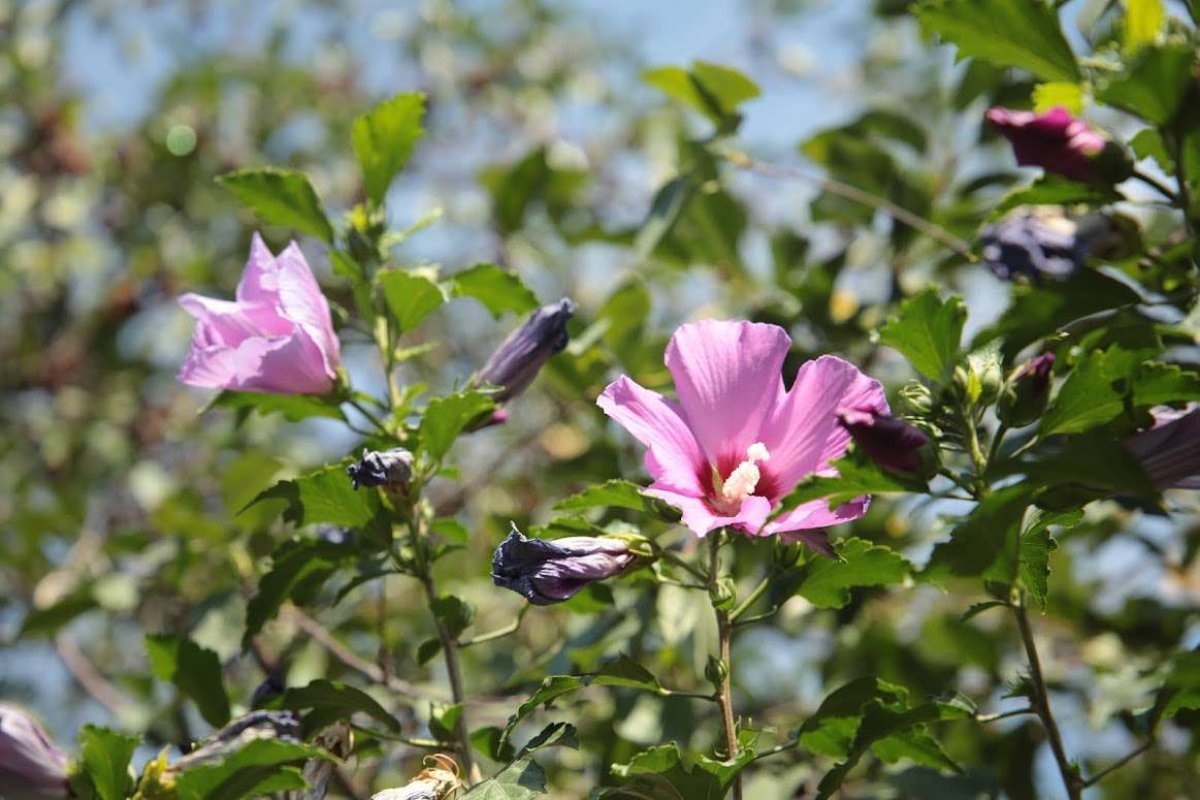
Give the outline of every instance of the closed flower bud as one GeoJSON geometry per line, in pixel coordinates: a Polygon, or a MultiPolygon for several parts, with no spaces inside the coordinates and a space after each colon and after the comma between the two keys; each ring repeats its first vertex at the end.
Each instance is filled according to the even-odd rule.
{"type": "Polygon", "coordinates": [[[412,476],[413,453],[401,448],[394,448],[386,451],[371,451],[364,449],[362,457],[358,463],[347,466],[346,471],[350,477],[353,488],[384,486],[390,488],[407,488],[412,476]]]}
{"type": "Polygon", "coordinates": [[[1200,489],[1200,406],[1192,404],[1184,409],[1174,409],[1163,406],[1151,410],[1153,421],[1152,427],[1129,436],[1124,442],[1125,448],[1140,461],[1144,470],[1158,489],[1177,488],[1200,489]]]}
{"type": "Polygon", "coordinates": [[[923,416],[931,414],[936,406],[932,391],[925,385],[917,381],[913,381],[902,387],[899,392],[899,398],[904,408],[912,414],[923,416]]]}
{"type": "Polygon", "coordinates": [[[508,401],[526,389],[549,358],[565,348],[569,340],[566,326],[577,307],[570,299],[564,298],[556,303],[541,307],[532,314],[521,327],[515,330],[506,338],[474,377],[471,384],[476,386],[489,385],[501,390],[494,396],[497,403],[508,401]]]}
{"type": "Polygon", "coordinates": [[[843,408],[838,410],[837,415],[840,424],[850,435],[858,448],[883,469],[899,473],[910,473],[925,478],[932,476],[939,469],[936,453],[927,435],[905,420],[868,409],[843,408]]]}
{"type": "Polygon", "coordinates": [[[16,706],[0,703],[0,796],[10,800],[41,800],[45,798],[66,798],[68,794],[66,754],[51,742],[44,730],[28,715],[16,706]]]}
{"type": "Polygon", "coordinates": [[[1000,398],[997,408],[997,413],[1001,422],[1010,427],[1019,427],[1031,424],[1042,414],[1048,402],[1050,385],[1055,357],[1053,353],[1048,352],[1030,360],[1015,371],[1000,398]]]}
{"type": "Polygon", "coordinates": [[[568,600],[590,583],[614,577],[624,571],[637,557],[626,542],[618,538],[598,537],[569,537],[551,541],[526,538],[515,526],[494,553],[492,573],[494,584],[515,591],[535,605],[548,605],[568,600]]]}
{"type": "Polygon", "coordinates": [[[1061,106],[1040,114],[1028,111],[993,108],[986,113],[986,120],[1009,140],[1018,164],[1022,166],[1036,166],[1076,181],[1089,182],[1102,177],[1095,163],[1096,157],[1106,150],[1108,143],[1104,136],[1090,127],[1087,123],[1074,117],[1061,106]]]}

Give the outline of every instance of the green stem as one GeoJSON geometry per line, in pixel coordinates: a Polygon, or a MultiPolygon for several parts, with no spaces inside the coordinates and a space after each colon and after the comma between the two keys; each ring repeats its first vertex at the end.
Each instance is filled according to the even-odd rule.
{"type": "Polygon", "coordinates": [[[1034,697],[1034,707],[1045,729],[1053,754],[1066,789],[1069,800],[1082,800],[1082,790],[1086,785],[1075,766],[1068,760],[1059,728],[1050,708],[1048,691],[1042,670],[1039,657],[1023,599],[1012,605],[1029,664],[1034,697]]]}
{"type": "Polygon", "coordinates": [[[987,467],[988,461],[982,449],[979,438],[977,425],[969,410],[964,409],[962,415],[968,439],[968,452],[971,457],[974,470],[974,485],[971,489],[971,493],[979,499],[986,493],[986,485],[984,477],[987,467]]]}
{"type": "Polygon", "coordinates": [[[774,571],[770,571],[752,591],[745,600],[735,607],[729,614],[729,618],[731,622],[736,622],[767,590],[774,575],[774,571]]]}
{"type": "Polygon", "coordinates": [[[511,624],[495,630],[474,637],[466,640],[458,640],[458,645],[460,649],[469,647],[496,640],[515,633],[520,627],[523,621],[524,616],[530,607],[529,605],[523,605],[516,618],[511,624]]]}
{"type": "Polygon", "coordinates": [[[386,436],[392,436],[391,432],[379,417],[372,412],[357,400],[353,398],[348,398],[345,402],[355,409],[375,427],[378,431],[386,436]]]}
{"type": "MultiPolygon", "coordinates": [[[[715,601],[713,606],[717,621],[719,640],[719,658],[722,665],[721,678],[717,686],[716,696],[721,712],[726,758],[731,761],[737,758],[739,750],[732,702],[731,681],[731,643],[733,626],[729,612],[718,607],[715,601]]],[[[721,538],[718,532],[711,532],[709,536],[710,548],[708,585],[710,592],[710,598],[714,597],[720,578],[720,556],[721,538]]],[[[743,792],[740,771],[734,776],[732,786],[734,800],[742,800],[743,792]]]]}
{"type": "Polygon", "coordinates": [[[658,552],[662,559],[675,566],[689,573],[699,581],[703,583],[706,589],[709,581],[709,576],[699,569],[672,551],[664,549],[658,552]]]}
{"type": "Polygon", "coordinates": [[[1186,151],[1184,145],[1184,137],[1175,132],[1165,139],[1173,145],[1172,155],[1175,163],[1178,192],[1175,198],[1176,205],[1182,210],[1185,229],[1194,237],[1196,233],[1192,216],[1192,205],[1186,165],[1186,151]]]}
{"type": "Polygon", "coordinates": [[[987,464],[989,465],[993,463],[997,457],[1003,440],[1008,431],[1008,427],[1005,423],[1001,422],[998,427],[994,435],[987,457],[987,464]]]}
{"type": "Polygon", "coordinates": [[[1133,177],[1151,187],[1163,195],[1173,204],[1177,205],[1180,201],[1178,195],[1166,185],[1152,176],[1135,169],[1133,172],[1133,177]]]}

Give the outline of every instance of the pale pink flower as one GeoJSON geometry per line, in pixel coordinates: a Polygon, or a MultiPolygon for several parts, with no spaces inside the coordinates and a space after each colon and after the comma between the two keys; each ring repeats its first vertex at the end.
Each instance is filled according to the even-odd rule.
{"type": "Polygon", "coordinates": [[[1129,436],[1124,441],[1125,448],[1140,461],[1146,473],[1158,489],[1177,488],[1200,489],[1200,404],[1192,403],[1182,409],[1174,409],[1167,406],[1158,406],[1151,409],[1152,426],[1129,436]]]}
{"type": "Polygon", "coordinates": [[[52,742],[42,728],[31,717],[18,707],[0,702],[0,796],[14,800],[34,800],[67,797],[67,755],[52,742]]]}
{"type": "Polygon", "coordinates": [[[333,388],[340,364],[340,346],[332,325],[330,308],[301,250],[294,242],[274,257],[258,234],[254,235],[246,268],[236,290],[236,301],[219,300],[189,293],[180,297],[178,303],[197,320],[191,348],[177,376],[182,382],[201,387],[283,394],[325,394],[333,388]]]}
{"type": "Polygon", "coordinates": [[[799,482],[812,474],[834,474],[829,463],[845,454],[851,436],[839,423],[836,411],[844,406],[885,414],[889,412],[881,385],[841,358],[826,355],[801,365],[790,391],[785,390],[781,370],[791,342],[784,329],[770,324],[708,320],[679,327],[667,348],[665,362],[673,377],[678,400],[667,399],[623,376],[607,387],[598,400],[599,406],[647,448],[645,464],[654,481],[645,493],[678,508],[684,524],[699,536],[726,525],[757,536],[820,528],[861,517],[870,498],[858,498],[831,511],[825,499],[805,503],[765,524],[775,505],[799,482]]]}

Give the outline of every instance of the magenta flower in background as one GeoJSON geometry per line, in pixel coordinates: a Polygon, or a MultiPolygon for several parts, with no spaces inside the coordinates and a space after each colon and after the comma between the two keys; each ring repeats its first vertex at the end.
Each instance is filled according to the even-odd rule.
{"type": "Polygon", "coordinates": [[[1026,111],[997,108],[989,109],[985,117],[1011,144],[1018,164],[1022,166],[1037,166],[1076,181],[1087,182],[1097,176],[1092,159],[1106,148],[1106,139],[1083,121],[1073,117],[1066,109],[1058,107],[1041,114],[1026,111]]]}
{"type": "Polygon", "coordinates": [[[182,382],[201,387],[283,394],[326,394],[333,388],[340,364],[340,344],[333,329],[329,306],[301,250],[294,242],[274,257],[258,234],[254,235],[246,268],[236,290],[236,301],[219,300],[189,293],[180,297],[178,303],[198,321],[189,352],[177,376],[182,382]]]}
{"type": "Polygon", "coordinates": [[[1138,459],[1153,483],[1158,489],[1177,488],[1200,489],[1200,405],[1192,404],[1186,408],[1177,410],[1163,405],[1150,410],[1154,420],[1152,427],[1129,436],[1124,442],[1126,449],[1138,459]]]}
{"type": "Polygon", "coordinates": [[[41,800],[47,798],[64,798],[68,797],[67,776],[68,756],[52,742],[42,728],[22,710],[10,704],[0,703],[0,796],[12,800],[41,800]]]}
{"type": "Polygon", "coordinates": [[[727,525],[755,536],[819,528],[857,518],[864,513],[870,498],[862,497],[830,511],[824,499],[805,503],[765,525],[773,508],[798,482],[813,474],[833,474],[829,463],[845,453],[851,437],[839,423],[835,412],[842,406],[889,412],[881,385],[841,358],[824,356],[801,365],[791,390],[786,392],[780,372],[791,341],[784,329],[770,324],[708,320],[679,327],[667,347],[665,362],[674,379],[677,401],[647,390],[624,375],[607,387],[597,401],[601,408],[647,448],[645,464],[654,481],[645,493],[680,509],[683,523],[699,536],[727,525]]]}

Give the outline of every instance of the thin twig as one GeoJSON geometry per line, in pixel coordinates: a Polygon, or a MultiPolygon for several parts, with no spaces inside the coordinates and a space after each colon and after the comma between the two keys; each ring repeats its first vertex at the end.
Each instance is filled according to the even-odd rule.
{"type": "Polygon", "coordinates": [[[1050,707],[1047,687],[1042,671],[1039,657],[1024,603],[1013,604],[1013,608],[1029,663],[1034,697],[1034,705],[1048,737],[1054,757],[1063,780],[1070,800],[1081,800],[1084,783],[1077,770],[1068,759],[1059,729],[1050,707]]]}
{"type": "Polygon", "coordinates": [[[362,674],[371,680],[409,698],[429,699],[429,691],[419,691],[410,683],[395,676],[386,675],[379,665],[360,657],[348,649],[317,621],[295,606],[287,605],[280,610],[282,615],[294,623],[344,665],[362,674]]]}
{"type": "Polygon", "coordinates": [[[922,233],[972,262],[977,260],[968,242],[956,236],[944,228],[891,201],[835,179],[797,168],[760,162],[738,151],[725,150],[719,153],[737,167],[768,177],[793,178],[813,184],[828,192],[868,207],[885,212],[901,223],[922,233]]]}
{"type": "MultiPolygon", "coordinates": [[[[722,609],[714,602],[714,611],[717,619],[719,639],[719,657],[722,667],[716,695],[721,712],[726,760],[733,761],[737,759],[739,751],[732,701],[731,682],[731,655],[732,624],[729,612],[722,609]]],[[[709,583],[711,597],[720,579],[720,536],[715,532],[710,535],[709,583]]],[[[733,777],[732,787],[734,800],[742,800],[743,793],[740,769],[733,777]]]]}
{"type": "Polygon", "coordinates": [[[1082,783],[1085,788],[1094,785],[1113,772],[1125,765],[1153,747],[1154,742],[1150,741],[1143,744],[1120,759],[1094,775],[1082,783]]]}
{"type": "Polygon", "coordinates": [[[56,650],[61,660],[76,682],[94,699],[118,718],[127,717],[136,710],[136,705],[111,683],[103,675],[77,645],[63,633],[55,637],[56,650]]]}

